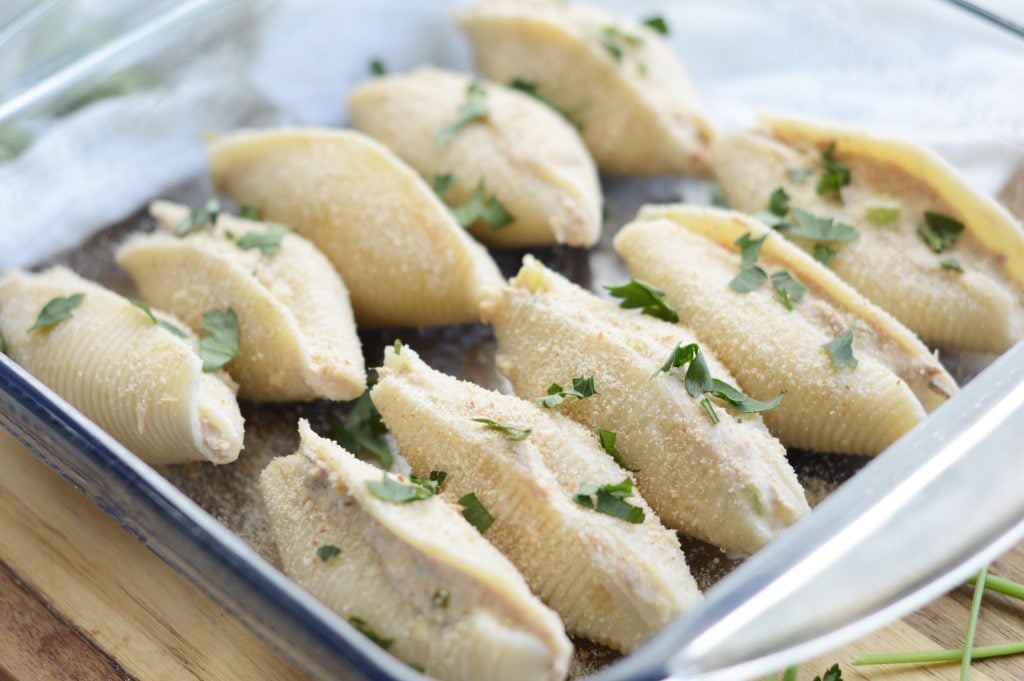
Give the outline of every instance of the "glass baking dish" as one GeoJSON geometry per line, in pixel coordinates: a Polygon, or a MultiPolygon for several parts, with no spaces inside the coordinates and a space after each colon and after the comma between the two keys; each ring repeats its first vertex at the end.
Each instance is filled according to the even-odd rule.
{"type": "MultiPolygon", "coordinates": [[[[109,258],[112,245],[133,229],[149,227],[141,211],[150,199],[166,196],[198,205],[208,196],[203,137],[247,125],[344,125],[343,94],[368,76],[368,61],[379,57],[396,73],[425,63],[472,70],[469,47],[447,15],[461,3],[420,0],[247,2],[232,0],[94,3],[49,1],[24,3],[0,22],[0,184],[0,269],[61,262],[121,292],[128,283],[109,258]]],[[[784,111],[847,122],[928,143],[954,163],[979,189],[994,194],[1023,160],[1024,114],[1014,100],[1024,76],[1024,56],[1012,31],[967,10],[934,0],[814,4],[738,0],[727,5],[693,2],[607,2],[594,3],[631,16],[664,15],[673,29],[672,39],[722,128],[749,124],[759,110],[784,111]]],[[[270,423],[231,468],[239,482],[198,467],[150,468],[4,356],[0,356],[0,423],[160,556],[314,678],[415,678],[418,674],[388,655],[281,574],[259,524],[238,519],[256,501],[245,492],[268,457],[293,451],[273,419],[293,424],[297,413],[325,423],[344,407],[244,406],[249,423],[270,423]]],[[[706,204],[712,199],[710,182],[668,178],[603,178],[608,213],[601,244],[589,253],[566,248],[543,249],[544,261],[593,289],[622,278],[624,271],[608,245],[611,236],[644,203],[679,199],[706,204]]],[[[494,344],[483,326],[401,331],[437,367],[489,385],[499,380],[490,368],[494,344]]],[[[802,478],[819,481],[815,501],[860,469],[863,459],[792,454],[802,478]]],[[[665,678],[666,650],[663,640],[656,650],[644,647],[630,656],[628,670],[607,666],[601,678],[665,678]]],[[[739,562],[699,542],[683,541],[703,587],[711,584],[739,562]]],[[[968,380],[993,358],[955,355],[946,358],[957,379],[968,380]]],[[[399,331],[362,333],[369,367],[399,331]]],[[[495,253],[505,273],[514,269],[522,253],[495,253]]],[[[591,654],[600,664],[612,659],[595,649],[591,654]]]]}

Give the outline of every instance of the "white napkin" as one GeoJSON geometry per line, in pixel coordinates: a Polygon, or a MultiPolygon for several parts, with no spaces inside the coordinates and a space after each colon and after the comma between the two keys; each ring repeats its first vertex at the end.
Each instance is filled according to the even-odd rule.
{"type": "MultiPolygon", "coordinates": [[[[15,160],[0,164],[0,269],[31,264],[84,241],[91,234],[137,210],[149,200],[204,170],[203,134],[249,125],[284,124],[337,125],[344,121],[343,95],[366,77],[370,58],[381,58],[392,72],[430,63],[466,70],[473,66],[468,45],[448,15],[465,2],[426,0],[281,0],[264,7],[255,30],[222,31],[155,89],[96,102],[67,116],[34,123],[39,130],[34,144],[15,160]]],[[[826,3],[773,0],[642,2],[599,0],[595,3],[638,18],[660,13],[671,25],[670,41],[688,66],[715,119],[724,129],[749,124],[758,111],[788,112],[854,124],[929,144],[957,166],[979,190],[994,193],[1024,159],[1024,42],[937,0],[842,0],[826,3]]]]}

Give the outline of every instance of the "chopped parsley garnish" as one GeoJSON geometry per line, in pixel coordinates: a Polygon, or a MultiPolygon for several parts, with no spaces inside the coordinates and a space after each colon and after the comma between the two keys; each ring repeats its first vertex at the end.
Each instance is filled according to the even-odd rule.
{"type": "Polygon", "coordinates": [[[239,214],[241,218],[257,221],[261,219],[261,213],[258,207],[252,204],[242,204],[239,214]]]}
{"type": "Polygon", "coordinates": [[[849,242],[858,238],[859,232],[853,227],[844,223],[836,222],[831,218],[819,217],[794,206],[793,213],[796,218],[796,223],[785,230],[788,236],[808,239],[816,242],[843,243],[849,242]]]}
{"type": "Polygon", "coordinates": [[[210,334],[200,340],[199,349],[200,356],[203,361],[203,371],[208,373],[216,371],[221,369],[237,356],[239,349],[239,336],[237,316],[233,309],[221,310],[214,309],[205,312],[202,318],[202,328],[210,334]]]}
{"type": "Polygon", "coordinates": [[[84,301],[84,293],[77,293],[67,297],[57,297],[46,303],[40,312],[34,325],[27,331],[46,330],[72,317],[72,311],[84,301]]]}
{"type": "Polygon", "coordinates": [[[531,432],[531,429],[518,427],[510,424],[496,422],[490,419],[477,417],[470,420],[483,424],[489,429],[501,432],[508,441],[521,441],[526,439],[531,432]]]}
{"type": "Polygon", "coordinates": [[[392,639],[386,639],[378,634],[368,625],[366,621],[358,617],[350,617],[348,621],[360,632],[381,648],[387,651],[395,641],[392,639]]]}
{"type": "Polygon", "coordinates": [[[370,74],[376,77],[387,75],[387,70],[386,66],[382,60],[378,58],[374,58],[369,62],[368,67],[370,74]]]}
{"type": "Polygon", "coordinates": [[[836,249],[821,244],[817,244],[814,246],[813,255],[814,259],[826,266],[829,266],[834,260],[838,253],[836,249]]]}
{"type": "Polygon", "coordinates": [[[741,262],[743,266],[753,265],[757,260],[760,254],[761,248],[768,235],[765,234],[757,238],[753,238],[750,232],[746,232],[733,242],[740,248],[741,258],[741,262]]]}
{"type": "Polygon", "coordinates": [[[142,311],[155,324],[181,338],[185,338],[186,334],[177,327],[169,322],[157,318],[148,304],[140,300],[130,298],[129,302],[134,306],[142,311]]]}
{"type": "Polygon", "coordinates": [[[212,227],[216,225],[220,211],[220,203],[215,199],[210,199],[203,208],[191,209],[188,215],[183,219],[173,228],[173,232],[176,236],[183,237],[201,228],[208,226],[212,227]]]}
{"type": "Polygon", "coordinates": [[[437,483],[433,481],[426,481],[414,477],[410,479],[411,484],[404,484],[395,480],[385,472],[380,482],[370,480],[366,481],[367,486],[373,495],[382,500],[394,503],[405,503],[430,498],[436,494],[437,483]]]}
{"type": "Polygon", "coordinates": [[[384,437],[388,430],[372,400],[368,389],[354,402],[343,423],[333,423],[328,436],[347,450],[359,456],[373,455],[385,469],[390,470],[394,462],[394,457],[384,437]]]}
{"type": "Polygon", "coordinates": [[[446,471],[440,470],[432,470],[429,474],[428,479],[436,483],[437,488],[439,489],[446,479],[448,475],[446,471]]]}
{"type": "Polygon", "coordinates": [[[540,92],[540,86],[538,82],[519,78],[515,78],[509,83],[509,87],[528,95],[546,105],[561,115],[572,125],[579,131],[583,131],[583,124],[574,118],[573,114],[569,111],[561,108],[540,92]]]}
{"type": "Polygon", "coordinates": [[[822,346],[828,354],[832,362],[833,366],[837,369],[849,368],[853,369],[858,365],[858,361],[854,356],[852,347],[853,339],[853,335],[851,330],[848,329],[832,340],[822,346]]]}
{"type": "Polygon", "coordinates": [[[606,25],[600,29],[600,41],[602,46],[617,63],[620,63],[627,52],[632,48],[642,45],[644,41],[642,37],[622,31],[617,27],[613,25],[606,25]]]}
{"type": "MultiPolygon", "coordinates": [[[[480,221],[484,223],[495,231],[506,227],[516,219],[505,207],[493,192],[488,196],[482,179],[477,185],[468,199],[460,206],[448,206],[451,212],[461,227],[468,228],[480,221]]],[[[443,185],[446,190],[450,183],[443,185]]]]}
{"type": "Polygon", "coordinates": [[[469,493],[459,498],[458,503],[463,509],[462,513],[464,518],[478,530],[482,535],[486,532],[494,522],[494,518],[487,510],[479,500],[474,493],[469,493]]]}
{"type": "Polygon", "coordinates": [[[814,681],[843,681],[842,675],[838,662],[824,672],[823,676],[818,677],[816,676],[814,681]]]}
{"type": "Polygon", "coordinates": [[[891,225],[899,219],[901,212],[900,207],[884,206],[869,206],[865,211],[865,219],[876,226],[883,227],[891,225]]]}
{"type": "Polygon", "coordinates": [[[757,289],[767,280],[768,276],[762,268],[756,265],[742,265],[740,271],[740,273],[729,282],[729,287],[733,290],[740,293],[747,293],[757,289]]]}
{"type": "Polygon", "coordinates": [[[598,429],[599,440],[602,448],[619,466],[628,471],[636,472],[635,469],[632,469],[627,466],[621,454],[616,447],[617,434],[616,432],[603,429],[598,429]]]}
{"type": "Polygon", "coordinates": [[[316,552],[318,557],[322,562],[326,562],[331,559],[341,554],[341,549],[334,545],[328,543],[317,548],[316,552]]]}
{"type": "Polygon", "coordinates": [[[454,175],[451,173],[446,173],[444,174],[435,174],[432,187],[434,192],[444,201],[444,196],[453,183],[454,181],[454,175]]]}
{"type": "Polygon", "coordinates": [[[644,520],[645,514],[642,508],[630,504],[624,500],[631,497],[633,492],[633,481],[628,477],[618,483],[600,486],[589,484],[583,484],[573,498],[576,503],[601,513],[606,514],[633,524],[641,524],[644,520]]]}
{"type": "Polygon", "coordinates": [[[665,299],[665,292],[647,283],[632,277],[628,283],[615,286],[604,286],[611,296],[622,299],[619,304],[622,309],[641,309],[642,313],[673,323],[680,321],[677,312],[665,299]]]}
{"type": "Polygon", "coordinates": [[[272,223],[267,223],[264,231],[251,231],[238,238],[236,242],[237,246],[243,250],[259,249],[265,255],[271,255],[276,253],[280,250],[282,238],[291,231],[283,225],[272,223]]]}
{"type": "Polygon", "coordinates": [[[799,302],[806,292],[808,290],[786,270],[781,270],[772,274],[770,278],[772,285],[776,292],[776,299],[785,307],[791,311],[793,308],[793,303],[799,302]]]}
{"type": "Polygon", "coordinates": [[[583,399],[597,394],[593,376],[588,377],[582,376],[572,378],[572,389],[567,390],[562,388],[559,384],[553,383],[549,386],[547,395],[539,398],[534,399],[542,407],[550,409],[561,405],[567,397],[574,397],[578,399],[583,399]]]}
{"type": "Polygon", "coordinates": [[[712,424],[717,425],[720,421],[720,420],[709,398],[705,397],[700,400],[700,405],[705,412],[712,424]]]}
{"type": "Polygon", "coordinates": [[[448,589],[441,588],[434,593],[431,599],[431,604],[434,609],[448,609],[451,595],[448,589]]]}
{"type": "Polygon", "coordinates": [[[956,258],[951,257],[943,260],[940,264],[943,269],[953,270],[960,273],[965,272],[962,266],[956,258]]]}
{"type": "Polygon", "coordinates": [[[669,372],[674,368],[680,368],[685,365],[689,364],[684,376],[684,384],[688,393],[695,398],[702,397],[701,404],[712,423],[718,424],[718,418],[710,401],[704,396],[709,394],[725,402],[735,411],[743,413],[750,413],[768,411],[778,406],[784,393],[780,392],[771,399],[765,402],[758,401],[745,395],[737,389],[718,379],[713,379],[699,346],[695,342],[684,346],[677,344],[671,355],[653,376],[669,372]]]}
{"type": "Polygon", "coordinates": [[[777,187],[770,196],[769,203],[767,208],[754,215],[755,218],[774,229],[783,230],[791,228],[791,225],[786,221],[786,217],[790,209],[790,195],[781,187],[777,187]]]}
{"type": "Polygon", "coordinates": [[[821,153],[821,160],[824,171],[818,182],[816,190],[818,195],[833,197],[842,204],[841,188],[850,184],[852,177],[849,167],[835,160],[835,143],[834,141],[821,153]]]}
{"type": "Polygon", "coordinates": [[[662,35],[669,35],[669,28],[665,19],[660,16],[653,16],[643,20],[642,23],[653,30],[662,35]]]}
{"type": "Polygon", "coordinates": [[[786,173],[788,178],[795,183],[802,183],[812,174],[811,170],[799,168],[787,168],[786,173]]]}
{"type": "Polygon", "coordinates": [[[488,116],[490,112],[486,98],[486,91],[483,85],[476,81],[472,81],[467,88],[466,99],[458,110],[454,119],[441,128],[435,137],[436,146],[443,147],[450,143],[457,133],[465,127],[473,122],[488,116]]]}
{"type": "Polygon", "coordinates": [[[924,216],[926,225],[918,228],[918,233],[928,246],[936,253],[941,253],[946,250],[953,247],[964,229],[963,223],[951,217],[938,213],[925,211],[924,216]]]}

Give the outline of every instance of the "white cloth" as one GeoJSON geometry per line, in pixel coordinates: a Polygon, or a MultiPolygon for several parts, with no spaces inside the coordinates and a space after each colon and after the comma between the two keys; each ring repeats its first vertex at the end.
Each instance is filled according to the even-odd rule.
{"type": "MultiPolygon", "coordinates": [[[[29,265],[79,243],[99,229],[136,211],[149,200],[204,170],[203,135],[247,125],[284,124],[337,125],[344,122],[344,93],[367,77],[370,58],[381,58],[393,73],[428,63],[463,69],[472,68],[469,46],[448,16],[459,0],[281,0],[264,6],[259,21],[217,34],[209,48],[189,58],[155,89],[97,102],[64,117],[35,122],[37,141],[16,160],[0,164],[0,269],[29,265]]],[[[639,18],[661,13],[669,21],[671,42],[686,63],[711,112],[723,129],[749,124],[758,111],[787,112],[850,123],[930,144],[961,170],[979,190],[995,193],[1024,156],[1024,42],[937,0],[841,0],[809,3],[796,0],[648,1],[596,0],[596,4],[639,18]]]]}

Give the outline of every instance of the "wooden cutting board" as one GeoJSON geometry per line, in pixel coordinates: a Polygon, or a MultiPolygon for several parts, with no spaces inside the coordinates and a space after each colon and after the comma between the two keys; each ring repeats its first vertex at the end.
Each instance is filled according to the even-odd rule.
{"type": "MultiPolygon", "coordinates": [[[[11,437],[0,430],[0,681],[23,681],[137,679],[144,681],[193,679],[205,681],[301,679],[301,675],[281,657],[160,560],[11,437]]],[[[914,681],[924,679],[959,679],[958,665],[855,668],[849,664],[852,654],[958,648],[963,643],[971,597],[970,587],[961,587],[920,611],[841,650],[802,666],[799,679],[809,681],[837,661],[847,681],[914,681]]],[[[987,594],[977,633],[977,646],[1024,639],[1024,603],[996,594],[987,594]]],[[[975,662],[971,676],[972,681],[1024,681],[1023,657],[975,662]]],[[[993,565],[992,574],[1024,582],[1024,543],[993,565]]],[[[1024,167],[999,197],[1018,217],[1024,219],[1024,167]]]]}

